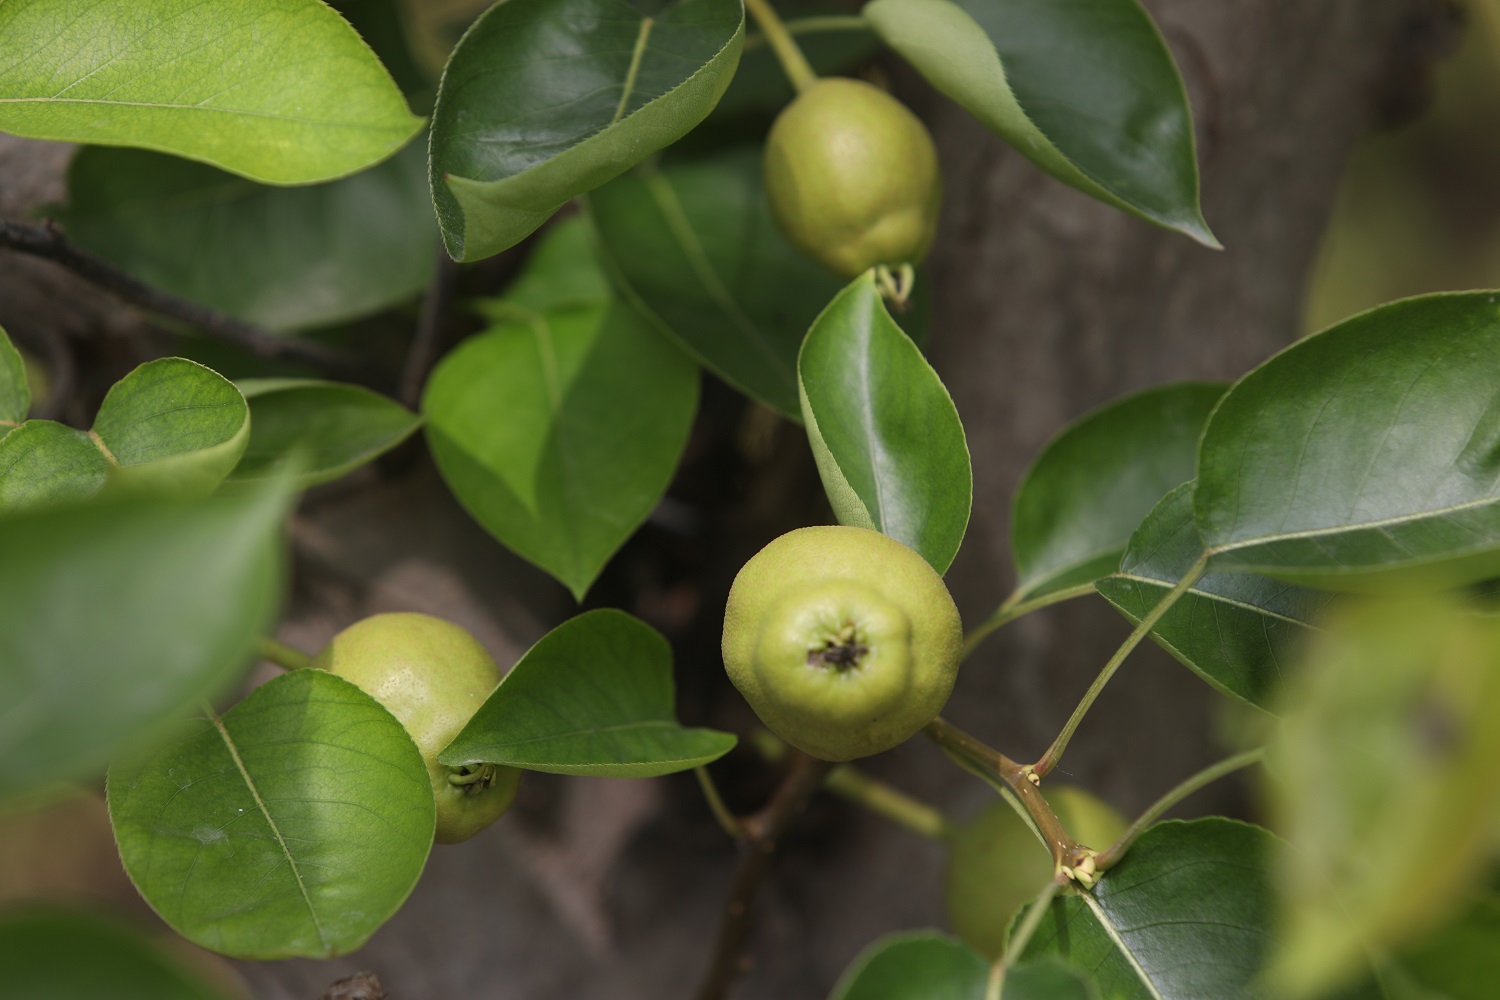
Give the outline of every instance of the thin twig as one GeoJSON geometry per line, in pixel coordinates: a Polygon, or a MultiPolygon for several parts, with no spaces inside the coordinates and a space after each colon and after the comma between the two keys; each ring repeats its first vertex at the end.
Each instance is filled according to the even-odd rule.
{"type": "Polygon", "coordinates": [[[367,367],[351,356],[295,337],[279,336],[257,326],[157,289],[69,241],[51,221],[39,225],[0,220],[0,247],[53,261],[90,283],[146,311],[181,322],[209,336],[236,345],[261,358],[275,358],[307,362],[333,372],[356,375],[367,367]]]}
{"type": "Polygon", "coordinates": [[[722,1000],[746,968],[744,951],[749,929],[749,918],[760,886],[768,870],[778,841],[821,783],[829,764],[797,752],[786,777],[764,809],[740,821],[746,835],[741,843],[740,856],[732,881],[730,894],[709,967],[696,994],[697,1000],[722,1000]]]}
{"type": "Polygon", "coordinates": [[[436,261],[433,274],[422,303],[419,321],[407,355],[399,387],[398,400],[413,411],[419,406],[426,378],[432,368],[440,339],[447,321],[460,268],[449,256],[440,242],[436,248],[436,261]]]}

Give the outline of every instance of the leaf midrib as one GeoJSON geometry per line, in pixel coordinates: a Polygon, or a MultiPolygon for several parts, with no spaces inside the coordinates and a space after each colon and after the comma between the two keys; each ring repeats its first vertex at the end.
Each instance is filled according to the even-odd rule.
{"type": "Polygon", "coordinates": [[[256,806],[264,817],[289,865],[320,942],[325,952],[331,950],[328,937],[320,921],[296,861],[268,808],[261,796],[241,757],[235,744],[219,716],[210,709],[205,708],[207,716],[219,734],[247,788],[251,793],[256,806]]]}
{"type": "Polygon", "coordinates": [[[193,111],[262,118],[328,127],[334,127],[386,132],[405,132],[405,125],[376,125],[368,123],[302,117],[265,111],[197,105],[92,99],[44,97],[28,97],[24,98],[0,98],[0,106],[34,103],[57,104],[104,105],[110,107],[134,107],[159,110],[193,111]]]}
{"type": "Polygon", "coordinates": [[[1265,544],[1297,539],[1326,537],[1359,530],[1373,529],[1394,525],[1413,524],[1424,520],[1500,504],[1500,496],[1489,496],[1475,500],[1440,508],[1357,523],[1267,535],[1208,547],[1207,554],[1211,556],[1265,544]]]}

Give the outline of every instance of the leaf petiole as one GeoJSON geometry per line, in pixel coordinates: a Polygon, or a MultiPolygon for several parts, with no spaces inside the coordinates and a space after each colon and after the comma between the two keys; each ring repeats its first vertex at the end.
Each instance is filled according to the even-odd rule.
{"type": "Polygon", "coordinates": [[[256,641],[255,651],[256,655],[289,671],[306,669],[312,666],[312,657],[269,636],[262,636],[256,641]]]}
{"type": "Polygon", "coordinates": [[[1064,601],[1095,593],[1093,582],[1053,592],[1028,600],[1023,598],[1020,591],[1013,593],[994,613],[965,637],[962,653],[965,658],[990,634],[1005,625],[1032,612],[1064,601]]]}
{"type": "Polygon", "coordinates": [[[1205,553],[1193,565],[1182,578],[1142,620],[1101,670],[1048,750],[1028,771],[1038,778],[1044,778],[1057,765],[1071,738],[1099,695],[1126,658],[1152,630],[1171,608],[1205,573],[1209,556],[1205,553]]]}

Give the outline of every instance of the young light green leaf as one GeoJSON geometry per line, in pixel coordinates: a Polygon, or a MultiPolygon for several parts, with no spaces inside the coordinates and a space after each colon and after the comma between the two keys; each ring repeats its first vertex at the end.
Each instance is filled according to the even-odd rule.
{"type": "Polygon", "coordinates": [[[426,182],[424,150],[416,143],[373,169],[333,183],[291,188],[263,186],[197,163],[146,151],[86,147],[73,159],[68,176],[68,204],[62,216],[71,239],[157,288],[273,330],[291,330],[326,325],[356,318],[417,297],[431,277],[437,236],[426,182]]]}
{"type": "Polygon", "coordinates": [[[1293,846],[1279,872],[1284,906],[1279,939],[1284,943],[1272,976],[1281,996],[1315,997],[1362,974],[1367,951],[1410,944],[1449,918],[1483,877],[1500,796],[1500,620],[1472,614],[1466,607],[1402,599],[1347,605],[1308,653],[1305,673],[1268,760],[1276,824],[1293,846]]]}
{"type": "Polygon", "coordinates": [[[27,137],[150,149],[204,162],[267,184],[300,184],[328,180],[364,169],[398,151],[421,126],[383,66],[350,26],[320,0],[87,0],[6,0],[0,7],[0,50],[15,54],[0,67],[0,130],[27,137]]]}
{"type": "Polygon", "coordinates": [[[521,274],[497,298],[481,299],[476,304],[477,310],[492,321],[500,322],[558,310],[608,304],[617,297],[599,261],[598,248],[587,221],[579,214],[552,225],[532,251],[521,274]]]}
{"type": "MultiPolygon", "coordinates": [[[[1285,699],[1290,662],[1313,633],[1315,621],[1331,600],[1331,595],[1247,573],[1207,573],[1177,600],[1152,630],[1151,638],[1218,690],[1263,709],[1279,710],[1285,699]]],[[[1130,621],[1137,624],[1178,584],[1205,552],[1193,518],[1192,503],[1193,483],[1186,483],[1166,495],[1135,532],[1117,572],[1095,582],[1096,589],[1130,621]]]]}
{"type": "Polygon", "coordinates": [[[1272,943],[1273,893],[1270,870],[1276,839],[1264,829],[1218,817],[1188,822],[1170,821],[1152,826],[1134,844],[1122,862],[1101,877],[1092,891],[1056,898],[1024,953],[1028,959],[1055,956],[1096,983],[1101,996],[1117,1000],[1258,1000],[1265,996],[1258,981],[1272,943]]]}
{"type": "Polygon", "coordinates": [[[230,477],[232,482],[275,477],[287,458],[299,461],[297,483],[301,487],[332,481],[381,455],[407,438],[421,423],[421,418],[392,400],[359,386],[315,380],[291,379],[249,379],[236,384],[251,407],[251,433],[245,452],[230,477]]]}
{"type": "Polygon", "coordinates": [[[273,620],[281,591],[275,543],[286,505],[285,488],[275,486],[228,499],[222,497],[189,505],[142,499],[0,516],[0,654],[0,802],[49,783],[84,778],[102,770],[110,756],[153,735],[163,723],[219,691],[246,665],[251,645],[273,620]]]}
{"type": "Polygon", "coordinates": [[[1203,435],[1194,505],[1199,531],[1217,560],[1277,578],[1331,589],[1372,590],[1448,587],[1500,576],[1500,333],[1500,292],[1427,295],[1381,306],[1297,343],[1242,378],[1221,401],[1203,435]]]}
{"type": "Polygon", "coordinates": [[[48,420],[29,420],[0,439],[0,512],[85,499],[97,493],[108,479],[111,469],[109,460],[88,433],[48,420]]]}
{"type": "Polygon", "coordinates": [[[1211,248],[1220,246],[1201,216],[1193,123],[1182,80],[1159,31],[1136,0],[874,0],[861,11],[885,41],[912,63],[930,82],[1052,176],[1089,195],[1154,224],[1183,233],[1211,248]]]}
{"type": "Polygon", "coordinates": [[[627,614],[610,608],[583,613],[555,628],[528,651],[438,759],[445,765],[501,764],[546,772],[621,777],[649,777],[691,769],[718,759],[735,746],[735,736],[707,729],[681,727],[676,718],[670,646],[659,633],[627,614]]]}
{"type": "Polygon", "coordinates": [[[17,426],[25,421],[30,407],[30,391],[24,361],[2,328],[0,328],[0,438],[4,437],[17,426]]]}
{"type": "Polygon", "coordinates": [[[334,957],[357,949],[401,906],[422,871],[434,837],[435,807],[429,775],[414,742],[394,716],[355,685],[321,670],[286,673],[259,688],[224,715],[184,726],[174,741],[148,754],[113,765],[108,776],[108,806],[122,862],[140,893],[175,931],[202,947],[238,958],[334,957]]]}
{"type": "Polygon", "coordinates": [[[92,430],[85,433],[48,421],[30,421],[0,440],[0,511],[90,497],[109,483],[140,491],[187,498],[207,495],[225,478],[243,454],[250,435],[249,409],[239,390],[212,370],[183,358],[164,358],[141,365],[111,388],[101,405],[92,430]]]}
{"type": "Polygon", "coordinates": [[[961,942],[932,930],[887,935],[865,949],[846,970],[830,995],[830,1000],[984,1000],[990,962],[961,942]]]}
{"type": "Polygon", "coordinates": [[[29,906],[0,915],[0,978],[9,997],[54,1000],[79,1000],[108,997],[117,1000],[229,1000],[228,995],[202,978],[144,934],[123,923],[86,912],[50,907],[29,906]]]}
{"type": "Polygon", "coordinates": [[[804,422],[823,484],[840,523],[882,531],[923,555],[941,575],[958,552],[968,521],[973,496],[970,457],[960,418],[942,382],[915,345],[887,314],[872,271],[856,279],[829,304],[810,329],[798,359],[799,393],[804,422]]]}
{"type": "MultiPolygon", "coordinates": [[[[428,383],[423,402],[428,443],[445,481],[470,514],[504,545],[558,578],[580,599],[610,557],[660,501],[684,447],[697,404],[697,371],[691,361],[619,301],[537,311],[511,301],[488,307],[514,317],[462,343],[439,364],[428,383]]],[[[597,263],[588,257],[564,260],[550,254],[539,259],[538,266],[597,272],[597,263]]],[[[558,287],[580,280],[558,278],[550,284],[558,287]]],[[[567,228],[554,238],[571,240],[567,228]]]]}
{"type": "Polygon", "coordinates": [[[761,150],[747,147],[663,168],[647,163],[594,192],[588,199],[590,215],[598,231],[603,256],[624,295],[658,328],[665,331],[709,369],[739,390],[794,420],[801,420],[797,391],[796,358],[807,329],[842,286],[840,279],[812,265],[782,237],[771,218],[761,182],[761,150]]]}
{"type": "Polygon", "coordinates": [[[430,183],[448,253],[462,262],[485,258],[520,242],[571,198],[597,187],[686,134],[712,110],[733,75],[743,41],[744,15],[740,0],[677,0],[648,17],[624,0],[509,0],[492,6],[465,34],[445,68],[433,117],[430,183]]]}
{"type": "Polygon", "coordinates": [[[1016,493],[1012,523],[1012,549],[1017,569],[1016,598],[1017,603],[1087,584],[1115,571],[1135,529],[1163,495],[1194,475],[1198,440],[1210,412],[1228,385],[1211,382],[1185,382],[1153,388],[1111,402],[1082,416],[1055,436],[1026,472],[1016,493]]]}

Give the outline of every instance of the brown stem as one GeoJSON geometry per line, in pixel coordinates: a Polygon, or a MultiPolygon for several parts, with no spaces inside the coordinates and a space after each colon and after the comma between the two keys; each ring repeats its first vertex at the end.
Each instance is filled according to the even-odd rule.
{"type": "Polygon", "coordinates": [[[406,358],[398,393],[398,400],[410,409],[417,410],[427,376],[431,370],[456,287],[459,270],[440,242],[436,249],[436,262],[433,275],[423,300],[418,324],[406,358]]]}
{"type": "Polygon", "coordinates": [[[0,247],[53,261],[94,285],[142,309],[184,323],[209,336],[238,346],[259,357],[303,361],[337,373],[356,374],[365,368],[357,359],[314,343],[292,337],[279,336],[254,325],[157,289],[72,243],[50,221],[37,225],[0,220],[0,247]]]}
{"type": "Polygon", "coordinates": [[[925,728],[926,733],[946,752],[963,766],[984,776],[998,778],[1024,807],[1041,838],[1053,855],[1055,869],[1072,879],[1083,865],[1080,879],[1086,886],[1092,884],[1093,852],[1075,840],[1065,829],[1040,791],[1040,781],[1028,767],[1017,762],[954,726],[939,716],[925,728]]]}
{"type": "Polygon", "coordinates": [[[764,808],[739,822],[744,834],[727,904],[715,945],[713,956],[696,994],[697,1000],[722,1000],[748,966],[744,951],[749,929],[750,913],[775,851],[777,842],[817,789],[830,765],[800,752],[794,752],[789,772],[764,808]]]}

